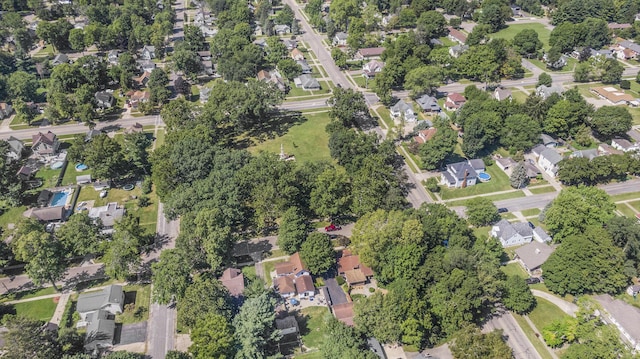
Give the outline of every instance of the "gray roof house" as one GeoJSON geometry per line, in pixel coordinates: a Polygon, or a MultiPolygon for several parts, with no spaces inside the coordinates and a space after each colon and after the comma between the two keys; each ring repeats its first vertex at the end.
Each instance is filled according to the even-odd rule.
{"type": "Polygon", "coordinates": [[[549,87],[545,85],[541,85],[536,88],[536,94],[544,99],[546,99],[552,95],[554,93],[561,95],[564,93],[564,88],[561,86],[557,85],[553,85],[549,87]]]}
{"type": "Polygon", "coordinates": [[[295,62],[299,65],[300,65],[302,72],[300,73],[305,74],[310,74],[312,73],[312,69],[305,59],[301,59],[303,60],[298,60],[295,62]]]}
{"type": "Polygon", "coordinates": [[[638,143],[634,144],[629,141],[625,139],[617,138],[615,138],[611,140],[611,146],[616,149],[620,150],[624,152],[628,152],[638,150],[639,148],[638,143]]]}
{"type": "Polygon", "coordinates": [[[572,158],[586,158],[590,160],[591,160],[599,155],[598,150],[599,149],[587,149],[585,150],[579,150],[574,152],[569,156],[572,158]]]}
{"type": "Polygon", "coordinates": [[[156,56],[156,50],[154,46],[146,45],[140,51],[140,58],[146,60],[150,60],[155,58],[156,56]]]}
{"type": "Polygon", "coordinates": [[[116,325],[114,320],[110,313],[104,310],[98,310],[87,315],[87,323],[84,349],[90,352],[94,352],[113,347],[114,342],[116,325]]]}
{"type": "Polygon", "coordinates": [[[446,166],[446,171],[443,171],[441,175],[441,183],[448,186],[450,188],[452,187],[457,188],[475,185],[477,182],[477,175],[485,171],[485,165],[481,159],[476,159],[450,164],[446,166]]]}
{"type": "Polygon", "coordinates": [[[119,51],[117,50],[112,50],[107,53],[107,58],[108,62],[112,65],[118,65],[119,61],[119,51]]]}
{"type": "Polygon", "coordinates": [[[536,227],[533,231],[533,239],[541,243],[549,242],[553,239],[552,238],[545,230],[540,227],[536,227]]]}
{"type": "Polygon", "coordinates": [[[65,54],[57,54],[54,58],[51,63],[54,66],[59,65],[65,63],[69,63],[69,59],[67,55],[65,54]]]}
{"type": "Polygon", "coordinates": [[[552,136],[545,134],[541,134],[540,137],[541,140],[543,145],[546,147],[556,147],[558,143],[557,142],[552,136]]]}
{"type": "Polygon", "coordinates": [[[274,32],[278,35],[282,35],[286,34],[291,33],[291,29],[289,25],[283,24],[279,24],[281,25],[275,25],[273,28],[274,32]]]}
{"type": "Polygon", "coordinates": [[[470,48],[469,47],[469,46],[461,44],[457,44],[449,48],[449,53],[452,57],[457,58],[470,48]]]}
{"type": "Polygon", "coordinates": [[[494,94],[494,98],[499,101],[507,100],[511,100],[512,98],[512,92],[511,90],[506,88],[499,87],[495,89],[494,94]]]}
{"type": "Polygon", "coordinates": [[[208,101],[211,92],[211,88],[207,87],[202,87],[200,90],[200,96],[199,98],[200,102],[205,103],[208,101]]]}
{"type": "Polygon", "coordinates": [[[24,143],[20,140],[12,136],[11,135],[7,141],[9,145],[9,149],[5,155],[8,162],[16,161],[21,159],[24,152],[24,143]]]}
{"type": "Polygon", "coordinates": [[[114,103],[114,99],[113,94],[110,93],[105,91],[99,91],[101,92],[96,92],[94,96],[98,107],[103,109],[110,108],[112,107],[114,103]]]}
{"type": "Polygon", "coordinates": [[[555,248],[547,244],[533,241],[519,248],[515,252],[515,258],[530,275],[540,275],[542,272],[540,268],[553,252],[554,252],[555,248]]]}
{"type": "Polygon", "coordinates": [[[149,60],[141,60],[143,61],[138,61],[138,65],[140,70],[144,73],[144,72],[148,72],[149,74],[156,68],[156,64],[153,61],[149,60]]]}
{"type": "Polygon", "coordinates": [[[308,74],[303,74],[293,80],[296,87],[301,88],[304,90],[318,90],[320,89],[320,85],[318,81],[310,75],[308,74]]]}
{"type": "Polygon", "coordinates": [[[549,148],[545,148],[540,154],[538,158],[538,163],[546,173],[553,177],[555,177],[557,173],[558,169],[558,163],[564,158],[560,154],[553,149],[549,148]]]}
{"type": "Polygon", "coordinates": [[[491,236],[499,239],[503,247],[507,247],[524,244],[530,242],[533,237],[533,231],[527,223],[511,223],[504,219],[493,225],[490,234],[491,236]]]}
{"type": "Polygon", "coordinates": [[[561,55],[559,59],[557,61],[553,62],[549,61],[548,59],[548,55],[546,52],[543,56],[543,59],[548,67],[554,69],[560,69],[566,65],[568,59],[566,55],[561,55]]]}
{"type": "Polygon", "coordinates": [[[124,292],[122,286],[118,285],[110,285],[99,291],[84,293],[80,294],[77,303],[76,309],[80,315],[82,321],[88,322],[88,315],[100,311],[104,311],[113,315],[122,313],[124,309],[124,292]]]}
{"type": "Polygon", "coordinates": [[[332,41],[334,46],[346,46],[347,44],[347,40],[348,36],[346,33],[342,32],[337,32],[334,36],[333,41],[332,41]]]}
{"type": "Polygon", "coordinates": [[[437,100],[435,97],[431,96],[425,94],[416,100],[416,102],[421,108],[424,112],[441,112],[441,109],[437,102],[437,100]]]}
{"type": "Polygon", "coordinates": [[[640,350],[640,324],[640,309],[633,306],[621,300],[612,298],[609,294],[605,294],[596,296],[595,297],[604,310],[602,314],[603,319],[607,322],[615,325],[620,332],[624,340],[628,342],[633,349],[637,351],[640,350]]]}
{"type": "Polygon", "coordinates": [[[100,218],[102,225],[105,230],[108,230],[112,228],[117,220],[121,219],[124,215],[125,211],[124,207],[118,206],[118,202],[110,202],[106,206],[94,207],[90,209],[88,216],[94,220],[100,218]]]}
{"type": "Polygon", "coordinates": [[[89,142],[94,138],[104,133],[100,130],[92,129],[88,131],[85,136],[85,142],[89,142]]]}
{"type": "Polygon", "coordinates": [[[415,114],[412,106],[404,101],[400,99],[395,105],[390,108],[390,112],[393,117],[404,117],[405,121],[412,122],[416,121],[416,114],[415,114]]]}

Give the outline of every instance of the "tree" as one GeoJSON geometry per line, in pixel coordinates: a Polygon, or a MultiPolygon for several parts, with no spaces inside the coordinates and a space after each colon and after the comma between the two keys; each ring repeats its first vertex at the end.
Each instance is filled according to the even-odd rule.
{"type": "Polygon", "coordinates": [[[83,51],[85,48],[85,38],[84,31],[81,29],[72,29],[69,33],[69,42],[71,49],[77,52],[83,51]]]}
{"type": "Polygon", "coordinates": [[[562,242],[571,235],[577,235],[585,232],[586,228],[590,226],[601,226],[614,216],[615,206],[607,194],[601,189],[594,187],[579,186],[564,188],[551,204],[545,215],[544,223],[553,236],[555,242],[562,242]]]}
{"type": "Polygon", "coordinates": [[[279,229],[277,243],[280,249],[281,249],[288,254],[292,254],[298,251],[306,238],[307,237],[308,227],[306,220],[300,211],[297,207],[290,207],[283,215],[279,229]]]}
{"type": "Polygon", "coordinates": [[[234,353],[233,346],[233,329],[226,317],[213,313],[209,313],[197,321],[195,326],[191,332],[191,337],[192,343],[188,350],[195,359],[222,358],[232,358],[234,353]]]}
{"type": "Polygon", "coordinates": [[[281,24],[287,25],[291,26],[291,25],[295,18],[294,13],[290,6],[285,4],[275,17],[276,23],[281,24]]]}
{"type": "Polygon", "coordinates": [[[11,98],[19,99],[25,102],[36,101],[37,99],[37,90],[39,87],[39,83],[35,75],[22,71],[16,71],[10,75],[7,82],[9,86],[8,89],[8,93],[11,98]]]}
{"type": "Polygon", "coordinates": [[[65,224],[55,232],[55,236],[63,246],[68,257],[75,256],[82,256],[95,253],[98,251],[100,239],[101,239],[99,226],[96,225],[86,212],[77,212],[71,216],[65,224]]]}
{"type": "Polygon", "coordinates": [[[66,271],[65,255],[62,246],[59,241],[55,240],[50,233],[45,232],[44,228],[36,222],[32,220],[26,220],[20,223],[12,243],[13,252],[17,260],[28,263],[25,268],[27,273],[34,283],[38,285],[48,282],[58,291],[56,282],[62,279],[66,271]]]}
{"type": "Polygon", "coordinates": [[[2,318],[7,331],[4,335],[6,342],[4,346],[5,352],[3,352],[2,357],[8,359],[20,359],[24,358],[47,359],[60,357],[61,353],[61,349],[55,338],[56,332],[48,330],[46,326],[41,322],[24,316],[16,316],[13,315],[2,318]]]}
{"type": "Polygon", "coordinates": [[[346,214],[350,205],[350,188],[349,177],[346,171],[342,166],[337,168],[328,168],[319,175],[316,179],[316,183],[311,192],[310,207],[317,215],[326,218],[330,218],[346,214]]]}
{"type": "MultiPolygon", "coordinates": [[[[183,47],[178,47],[174,52],[172,56],[173,61],[176,69],[183,72],[191,78],[195,78],[196,75],[202,71],[202,63],[199,57],[196,52],[183,47]]],[[[159,88],[167,85],[156,85],[159,88]]],[[[149,82],[151,88],[151,78],[149,82]]]]}
{"type": "Polygon", "coordinates": [[[119,177],[122,173],[121,171],[123,163],[122,160],[122,149],[119,143],[105,134],[94,137],[91,142],[85,147],[84,161],[92,170],[93,177],[112,180],[119,177]]]}
{"type": "Polygon", "coordinates": [[[498,330],[485,334],[481,333],[480,329],[472,325],[468,325],[455,335],[453,345],[450,346],[454,359],[468,359],[484,357],[484,358],[509,359],[513,357],[512,349],[504,342],[502,331],[498,330]]]}
{"type": "Polygon", "coordinates": [[[526,187],[529,183],[530,180],[527,172],[526,168],[523,163],[519,163],[514,169],[510,177],[510,185],[514,188],[518,189],[526,187]]]}
{"type": "Polygon", "coordinates": [[[520,55],[525,56],[531,56],[536,54],[543,46],[542,42],[539,40],[537,31],[530,29],[524,29],[515,35],[512,41],[513,45],[520,55]]]}
{"type": "Polygon", "coordinates": [[[171,351],[168,351],[166,357],[165,355],[165,359],[189,359],[191,358],[189,354],[182,352],[173,350],[169,350],[171,351]]]}
{"type": "Polygon", "coordinates": [[[326,335],[321,343],[320,349],[323,353],[323,357],[327,359],[340,359],[344,358],[357,359],[376,359],[377,355],[368,349],[367,342],[363,335],[354,327],[348,326],[331,316],[326,316],[325,321],[327,328],[327,332],[332,334],[326,335]]]}
{"type": "Polygon", "coordinates": [[[537,86],[541,86],[543,85],[549,87],[552,85],[552,79],[550,75],[548,73],[544,72],[539,75],[537,84],[535,85],[537,86]]]}
{"type": "Polygon", "coordinates": [[[514,114],[506,118],[504,122],[504,128],[503,133],[500,137],[500,142],[509,149],[512,153],[518,151],[528,151],[536,144],[542,131],[539,123],[527,115],[523,114],[514,114]]]}
{"type": "Polygon", "coordinates": [[[195,279],[194,283],[188,286],[182,299],[177,302],[178,319],[179,325],[190,329],[195,328],[197,321],[203,317],[209,314],[221,315],[228,320],[232,317],[232,304],[231,299],[227,290],[218,280],[201,275],[195,279]]]}
{"type": "Polygon", "coordinates": [[[575,295],[586,293],[617,293],[625,287],[629,279],[624,273],[624,264],[625,256],[621,249],[614,246],[608,233],[600,227],[592,226],[577,234],[573,234],[563,239],[562,245],[557,248],[543,265],[542,268],[545,274],[545,283],[550,290],[562,296],[568,293],[575,295]]]}
{"type": "Polygon", "coordinates": [[[275,312],[274,310],[276,302],[267,292],[257,297],[247,299],[234,319],[233,324],[235,331],[234,336],[237,342],[238,351],[235,358],[242,359],[263,359],[267,357],[267,346],[281,337],[280,331],[275,328],[275,312]]]}
{"type": "Polygon", "coordinates": [[[504,287],[505,293],[503,300],[504,305],[510,310],[520,314],[528,313],[536,304],[536,300],[524,279],[515,275],[508,277],[504,287]]]}
{"type": "Polygon", "coordinates": [[[482,12],[478,19],[478,23],[483,24],[488,24],[491,28],[491,32],[495,32],[504,27],[507,20],[512,16],[512,12],[509,6],[509,3],[501,0],[495,0],[491,1],[484,1],[482,4],[482,12]]]}
{"type": "Polygon", "coordinates": [[[288,58],[282,59],[277,62],[277,67],[278,69],[284,77],[291,81],[302,73],[302,68],[295,60],[288,58]]]}
{"type": "Polygon", "coordinates": [[[314,232],[309,234],[307,238],[300,248],[300,256],[302,260],[307,266],[310,272],[314,275],[320,275],[325,273],[335,265],[335,253],[331,242],[326,234],[318,232],[314,232]]]}
{"type": "Polygon", "coordinates": [[[354,0],[339,0],[334,2],[330,8],[329,15],[335,26],[338,30],[347,31],[347,24],[348,20],[352,17],[359,17],[360,13],[360,7],[358,2],[354,0]]]}
{"type": "Polygon", "coordinates": [[[627,108],[618,106],[604,106],[597,109],[593,114],[589,122],[591,127],[601,139],[608,140],[615,137],[624,136],[631,128],[633,121],[632,116],[627,108]]]}
{"type": "Polygon", "coordinates": [[[603,72],[601,77],[601,81],[605,84],[615,84],[620,82],[624,69],[623,65],[615,59],[606,59],[603,66],[603,72]]]}
{"type": "Polygon", "coordinates": [[[342,69],[346,68],[347,64],[347,54],[344,52],[339,48],[336,47],[332,49],[331,54],[332,58],[337,66],[342,69]]]}
{"type": "Polygon", "coordinates": [[[148,135],[139,131],[138,133],[125,134],[123,139],[122,154],[123,159],[127,165],[130,175],[137,176],[148,175],[150,171],[149,153],[148,150],[152,143],[152,142],[148,135]]]}
{"type": "Polygon", "coordinates": [[[473,225],[477,227],[488,225],[498,220],[499,218],[497,207],[493,203],[492,201],[484,197],[477,197],[467,201],[466,204],[467,209],[466,211],[469,222],[473,225]]]}
{"type": "Polygon", "coordinates": [[[333,90],[333,95],[327,102],[331,105],[331,109],[329,115],[332,120],[336,120],[343,124],[346,127],[350,127],[356,125],[358,121],[369,117],[368,109],[362,93],[349,89],[344,89],[338,88],[333,90]]]}
{"type": "Polygon", "coordinates": [[[205,39],[201,29],[199,27],[192,25],[184,25],[184,43],[189,50],[194,51],[199,51],[205,49],[205,39]]]}
{"type": "MultiPolygon", "coordinates": [[[[430,10],[431,11],[417,12],[415,13],[420,14],[416,24],[417,28],[416,33],[418,41],[422,44],[428,44],[431,39],[446,36],[446,29],[447,29],[445,17],[440,13],[436,11],[430,10]]],[[[413,3],[418,1],[413,1],[412,5],[413,7],[413,3]]]]}
{"type": "Polygon", "coordinates": [[[408,72],[405,77],[405,89],[411,90],[410,91],[412,98],[417,98],[424,94],[432,95],[441,84],[444,77],[442,70],[437,66],[422,66],[408,72]]]}
{"type": "Polygon", "coordinates": [[[150,101],[153,103],[163,103],[169,98],[170,92],[167,88],[169,81],[168,77],[166,73],[163,69],[159,68],[155,68],[151,73],[148,84],[149,89],[150,93],[150,101]]]}
{"type": "Polygon", "coordinates": [[[122,279],[135,272],[140,261],[140,247],[148,245],[152,236],[148,235],[142,227],[140,227],[139,218],[128,211],[122,219],[114,224],[114,233],[103,258],[105,265],[105,271],[110,277],[115,278],[122,279]]]}
{"type": "Polygon", "coordinates": [[[457,134],[446,122],[441,124],[437,124],[437,132],[430,140],[419,146],[419,151],[421,162],[425,169],[430,170],[434,170],[442,167],[448,157],[453,153],[457,139],[457,134]]]}
{"type": "Polygon", "coordinates": [[[171,249],[162,251],[158,262],[152,264],[152,279],[154,284],[153,289],[153,297],[154,301],[163,304],[169,303],[174,299],[180,300],[184,295],[191,281],[190,274],[192,267],[184,254],[178,249],[171,249]]]}

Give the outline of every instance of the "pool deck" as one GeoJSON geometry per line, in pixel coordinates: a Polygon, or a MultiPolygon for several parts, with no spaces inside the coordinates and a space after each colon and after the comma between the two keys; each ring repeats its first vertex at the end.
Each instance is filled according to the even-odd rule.
{"type": "Polygon", "coordinates": [[[51,202],[49,203],[49,207],[63,205],[61,204],[54,204],[54,198],[55,200],[57,194],[60,193],[65,193],[66,195],[64,206],[67,208],[70,208],[70,202],[72,201],[74,190],[74,188],[70,187],[61,187],[63,188],[51,189],[52,193],[53,191],[53,196],[51,202]]]}

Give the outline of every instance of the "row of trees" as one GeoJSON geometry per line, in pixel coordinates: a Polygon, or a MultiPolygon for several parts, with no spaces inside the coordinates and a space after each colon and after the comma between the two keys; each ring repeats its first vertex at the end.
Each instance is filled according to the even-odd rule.
{"type": "Polygon", "coordinates": [[[633,153],[626,153],[624,154],[616,154],[596,157],[592,159],[581,157],[568,158],[561,161],[558,165],[559,168],[557,176],[562,183],[568,185],[577,185],[581,184],[588,185],[594,185],[602,183],[606,183],[612,180],[625,180],[629,174],[634,175],[640,174],[640,161],[633,153]]]}

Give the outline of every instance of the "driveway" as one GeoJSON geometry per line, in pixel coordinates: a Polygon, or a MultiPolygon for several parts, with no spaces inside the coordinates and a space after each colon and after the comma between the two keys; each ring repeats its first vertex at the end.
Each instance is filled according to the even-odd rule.
{"type": "Polygon", "coordinates": [[[331,305],[332,306],[347,303],[347,299],[346,295],[340,286],[337,282],[335,278],[324,279],[324,281],[330,298],[326,298],[331,305]]]}
{"type": "Polygon", "coordinates": [[[145,321],[140,323],[117,325],[116,332],[115,342],[121,345],[126,345],[136,343],[145,342],[147,337],[147,322],[145,321]]]}
{"type": "Polygon", "coordinates": [[[579,309],[577,305],[573,303],[567,301],[552,294],[538,290],[532,289],[531,291],[534,296],[542,298],[552,303],[569,315],[575,317],[578,310],[579,309]]]}

